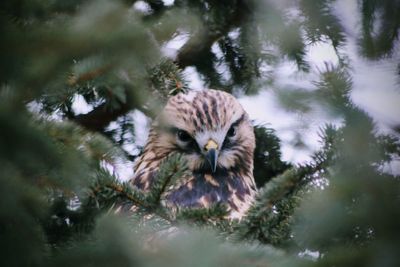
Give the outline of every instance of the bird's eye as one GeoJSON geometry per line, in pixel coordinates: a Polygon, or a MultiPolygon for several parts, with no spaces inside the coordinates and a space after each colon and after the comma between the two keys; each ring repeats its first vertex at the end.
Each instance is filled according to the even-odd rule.
{"type": "Polygon", "coordinates": [[[228,138],[229,137],[232,137],[236,135],[236,128],[235,126],[231,126],[227,133],[228,138]]]}
{"type": "Polygon", "coordinates": [[[178,130],[177,133],[177,137],[178,137],[180,141],[184,142],[188,142],[192,139],[191,137],[186,131],[182,130],[178,130]]]}

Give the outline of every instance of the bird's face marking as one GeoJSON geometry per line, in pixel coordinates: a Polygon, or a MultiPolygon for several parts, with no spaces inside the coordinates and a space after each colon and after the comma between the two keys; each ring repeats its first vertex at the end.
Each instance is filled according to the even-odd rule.
{"type": "Polygon", "coordinates": [[[205,171],[214,171],[207,160],[208,153],[207,144],[212,140],[216,145],[215,151],[218,155],[216,162],[216,168],[230,169],[240,164],[244,164],[246,171],[251,172],[252,160],[255,142],[253,129],[246,113],[238,101],[231,95],[221,91],[211,90],[206,90],[202,91],[193,91],[188,94],[179,94],[171,98],[158,118],[156,122],[158,146],[164,148],[170,152],[177,151],[184,153],[186,156],[191,170],[196,171],[202,169],[205,171]]]}

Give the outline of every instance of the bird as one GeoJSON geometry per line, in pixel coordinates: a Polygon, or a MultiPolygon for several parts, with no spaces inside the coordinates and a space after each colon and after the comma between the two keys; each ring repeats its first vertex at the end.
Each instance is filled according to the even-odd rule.
{"type": "Polygon", "coordinates": [[[181,92],[174,96],[170,97],[167,103],[151,125],[148,138],[142,153],[138,158],[135,164],[133,177],[129,181],[130,185],[144,192],[148,192],[157,176],[160,165],[171,153],[180,153],[187,163],[187,175],[181,179],[177,185],[164,193],[163,198],[167,206],[179,208],[208,208],[215,204],[225,204],[230,219],[241,219],[249,208],[254,200],[257,191],[253,175],[253,157],[255,146],[255,135],[249,116],[235,97],[227,92],[211,89],[197,90],[192,90],[186,93],[181,92]]]}

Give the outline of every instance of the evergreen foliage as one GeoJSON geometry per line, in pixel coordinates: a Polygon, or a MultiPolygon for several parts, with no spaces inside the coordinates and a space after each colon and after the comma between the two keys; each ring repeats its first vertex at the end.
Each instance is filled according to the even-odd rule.
{"type": "MultiPolygon", "coordinates": [[[[179,154],[170,156],[162,165],[150,192],[144,193],[119,180],[110,170],[117,162],[133,160],[137,154],[126,148],[135,142],[135,122],[128,112],[138,110],[152,118],[171,95],[190,90],[188,80],[183,71],[188,66],[195,67],[207,87],[225,90],[238,96],[255,94],[267,85],[274,86],[274,72],[268,71],[284,60],[295,62],[300,74],[311,70],[304,54],[310,45],[321,41],[331,43],[337,52],[346,42],[346,34],[332,7],[333,1],[220,1],[213,0],[195,1],[177,0],[170,4],[160,1],[110,1],[55,0],[49,1],[5,1],[0,2],[1,60],[0,95],[0,266],[312,266],[400,266],[398,251],[400,244],[400,179],[384,166],[400,157],[400,141],[395,127],[392,135],[380,133],[371,117],[351,101],[352,81],[351,64],[327,65],[319,74],[312,91],[282,94],[291,109],[306,112],[310,103],[320,106],[342,120],[341,126],[326,125],[320,132],[321,147],[308,163],[297,165],[282,161],[280,141],[274,130],[263,126],[255,126],[256,142],[254,173],[259,192],[248,213],[241,221],[227,219],[224,205],[215,205],[207,209],[173,209],[165,206],[162,193],[186,174],[186,164],[179,154]],[[189,38],[172,60],[162,55],[167,42],[182,35],[189,38]],[[83,99],[91,110],[81,114],[75,105],[77,99],[83,99]],[[307,258],[306,251],[315,251],[319,257],[307,258]],[[295,8],[300,14],[291,15],[287,8],[295,8]]],[[[357,1],[362,22],[359,40],[359,53],[373,60],[391,56],[398,44],[400,1],[357,1]]]]}
{"type": "Polygon", "coordinates": [[[276,135],[273,129],[260,126],[255,126],[254,128],[256,139],[256,146],[254,154],[254,170],[253,172],[257,187],[261,187],[272,178],[283,172],[290,167],[290,164],[281,160],[280,141],[276,135]]]}

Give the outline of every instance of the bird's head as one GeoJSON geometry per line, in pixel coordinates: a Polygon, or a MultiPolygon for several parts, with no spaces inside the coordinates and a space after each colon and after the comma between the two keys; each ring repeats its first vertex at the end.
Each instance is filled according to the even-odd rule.
{"type": "Polygon", "coordinates": [[[187,94],[182,93],[170,98],[167,104],[155,122],[154,127],[156,138],[156,142],[155,147],[167,153],[177,151],[181,152],[186,156],[190,169],[194,172],[198,171],[215,173],[221,170],[228,170],[237,169],[252,174],[253,158],[253,154],[255,146],[255,140],[253,128],[247,114],[235,97],[225,92],[210,89],[202,91],[193,91],[187,94]]]}

